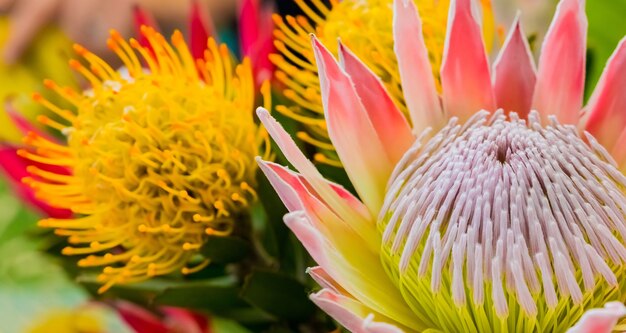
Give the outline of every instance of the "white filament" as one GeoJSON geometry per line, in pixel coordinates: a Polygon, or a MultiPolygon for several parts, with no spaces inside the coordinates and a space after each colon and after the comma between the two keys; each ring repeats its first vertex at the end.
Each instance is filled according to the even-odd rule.
{"type": "Polygon", "coordinates": [[[462,126],[451,120],[448,125],[425,144],[418,140],[398,164],[389,182],[388,193],[379,218],[385,225],[383,241],[399,259],[400,274],[415,273],[407,268],[416,263],[418,278],[430,274],[432,291],[437,292],[442,286],[442,275],[451,271],[450,292],[455,302],[460,305],[471,299],[478,304],[482,304],[487,282],[491,287],[491,296],[499,316],[508,312],[507,295],[513,295],[526,314],[536,314],[537,306],[533,294],[542,291],[547,305],[552,308],[558,304],[557,291],[561,298],[570,296],[575,303],[583,302],[583,291],[592,291],[601,277],[611,286],[618,283],[610,266],[626,263],[626,199],[622,192],[626,184],[626,178],[617,170],[611,157],[595,139],[586,133],[587,144],[579,136],[575,127],[559,124],[553,117],[549,126],[542,126],[537,113],[532,111],[527,122],[512,114],[508,118],[500,111],[491,116],[486,112],[478,113],[462,126]],[[474,291],[470,298],[466,294],[466,289],[474,291]]]}

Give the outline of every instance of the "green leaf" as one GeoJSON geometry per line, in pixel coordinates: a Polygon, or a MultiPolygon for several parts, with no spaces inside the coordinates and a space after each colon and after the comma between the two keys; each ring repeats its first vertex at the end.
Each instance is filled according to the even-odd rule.
{"type": "Polygon", "coordinates": [[[290,276],[280,273],[257,270],[250,274],[247,278],[241,292],[241,296],[251,304],[271,314],[289,321],[303,321],[308,319],[315,313],[315,307],[308,297],[305,286],[290,276]]]}
{"type": "Polygon", "coordinates": [[[214,263],[229,263],[238,261],[248,256],[251,252],[251,248],[249,243],[239,237],[229,236],[222,237],[220,236],[208,236],[207,241],[200,251],[203,255],[214,263]]]}
{"type": "Polygon", "coordinates": [[[219,332],[240,333],[249,333],[252,332],[243,327],[233,320],[217,317],[213,316],[215,317],[211,317],[212,328],[212,332],[219,332]]]}
{"type": "Polygon", "coordinates": [[[601,74],[604,67],[607,61],[619,42],[626,34],[626,24],[624,24],[624,16],[626,12],[626,0],[612,0],[610,1],[587,1],[587,12],[589,23],[588,43],[589,51],[587,82],[587,96],[589,96],[601,74]]]}
{"type": "Polygon", "coordinates": [[[239,291],[237,287],[229,284],[217,283],[214,281],[200,281],[196,282],[187,282],[179,286],[167,288],[153,300],[156,305],[165,305],[204,310],[218,313],[230,309],[246,306],[246,304],[239,296],[239,291]]]}

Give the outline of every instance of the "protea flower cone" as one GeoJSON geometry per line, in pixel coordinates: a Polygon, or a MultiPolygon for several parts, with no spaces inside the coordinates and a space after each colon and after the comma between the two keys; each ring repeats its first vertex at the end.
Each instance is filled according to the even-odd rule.
{"type": "Polygon", "coordinates": [[[315,303],[353,332],[610,332],[625,313],[626,287],[626,205],[623,144],[626,98],[626,42],[621,42],[587,106],[582,108],[587,24],[583,0],[561,0],[545,40],[537,71],[519,23],[514,23],[497,60],[490,67],[481,33],[470,0],[451,1],[442,65],[440,70],[441,94],[437,90],[417,8],[412,1],[398,0],[394,2],[394,45],[409,117],[407,121],[378,77],[344,45],[338,45],[339,64],[317,38],[313,38],[325,118],[331,140],[359,197],[324,179],[277,122],[262,108],[257,114],[297,172],[259,158],[259,164],[290,211],[284,220],[320,266],[309,268],[309,273],[324,288],[310,297],[315,303]]]}

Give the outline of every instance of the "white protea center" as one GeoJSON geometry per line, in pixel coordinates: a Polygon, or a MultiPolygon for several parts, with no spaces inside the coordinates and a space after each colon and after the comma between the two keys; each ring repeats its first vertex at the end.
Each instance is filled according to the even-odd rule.
{"type": "Polygon", "coordinates": [[[579,318],[573,313],[600,306],[611,300],[624,301],[626,250],[626,198],[623,193],[626,181],[604,149],[589,135],[583,140],[574,126],[560,124],[553,118],[549,126],[542,126],[537,113],[532,112],[526,120],[519,119],[513,112],[508,118],[500,111],[492,115],[482,111],[460,126],[454,119],[430,140],[424,143],[418,140],[397,165],[388,183],[388,190],[378,221],[378,228],[383,238],[383,264],[420,320],[428,325],[447,331],[506,331],[506,327],[521,332],[533,327],[541,327],[547,331],[563,331],[579,318]]]}

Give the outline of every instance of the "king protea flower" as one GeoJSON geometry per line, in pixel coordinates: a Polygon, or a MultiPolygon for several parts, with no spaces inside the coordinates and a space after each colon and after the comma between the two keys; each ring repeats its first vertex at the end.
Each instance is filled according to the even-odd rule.
{"type": "Polygon", "coordinates": [[[417,8],[412,1],[394,0],[393,28],[395,47],[404,93],[413,126],[405,119],[380,79],[344,45],[339,45],[339,64],[317,38],[312,40],[320,77],[322,99],[329,135],[360,199],[325,179],[266,110],[258,109],[259,118],[298,173],[258,158],[262,169],[290,211],[284,220],[319,265],[308,270],[323,289],[310,297],[317,305],[353,332],[609,332],[626,312],[626,193],[626,177],[619,171],[625,164],[623,139],[626,126],[626,40],[619,45],[587,106],[582,109],[587,25],[583,0],[562,0],[547,34],[537,72],[519,23],[514,24],[495,64],[490,69],[480,29],[468,0],[451,1],[444,54],[440,73],[442,93],[438,94],[417,8]],[[576,126],[588,130],[582,135],[576,126]]]}
{"type": "MultiPolygon", "coordinates": [[[[141,32],[150,45],[150,50],[132,38],[129,43],[113,30],[107,44],[124,63],[128,76],[123,75],[94,54],[79,45],[74,48],[83,61],[72,60],[70,65],[90,82],[91,88],[83,93],[67,89],[47,79],[44,84],[74,105],[71,110],[62,109],[37,93],[34,98],[57,115],[58,119],[43,116],[39,118],[42,123],[61,132],[66,138],[65,144],[32,131],[25,139],[28,148],[18,151],[19,155],[37,163],[56,166],[69,172],[55,172],[32,165],[27,168],[31,176],[23,181],[35,190],[38,197],[54,207],[69,209],[77,215],[74,219],[49,218],[40,221],[39,226],[56,229],[55,234],[68,237],[69,246],[61,252],[67,255],[88,255],[77,262],[80,267],[105,266],[98,278],[102,285],[100,292],[116,284],[136,282],[177,271],[187,274],[195,273],[209,263],[198,251],[210,235],[229,235],[255,199],[256,155],[269,156],[267,133],[256,125],[253,118],[255,87],[251,63],[247,57],[238,65],[226,47],[209,38],[203,59],[195,61],[180,31],[176,31],[169,42],[152,28],[144,26],[141,32]]],[[[269,87],[266,83],[261,90],[269,106],[269,87]]]]}
{"type": "MultiPolygon", "coordinates": [[[[271,55],[270,59],[277,66],[276,79],[284,84],[283,95],[294,104],[290,106],[277,105],[276,110],[303,124],[306,130],[297,134],[300,139],[318,148],[318,153],[314,157],[317,162],[338,166],[341,165],[329,139],[322,106],[314,54],[309,42],[309,34],[313,33],[328,46],[333,54],[337,54],[336,41],[339,39],[348,47],[381,79],[394,103],[403,113],[407,112],[403,95],[397,61],[393,51],[392,24],[392,0],[332,0],[329,7],[320,0],[300,0],[295,2],[302,10],[306,16],[295,17],[274,15],[276,29],[274,33],[276,50],[280,53],[271,55]]],[[[446,21],[450,0],[414,0],[423,15],[423,34],[436,83],[439,89],[439,75],[438,70],[441,63],[446,32],[446,21]]],[[[489,50],[495,33],[491,0],[480,0],[482,14],[483,32],[489,50]]]]}

